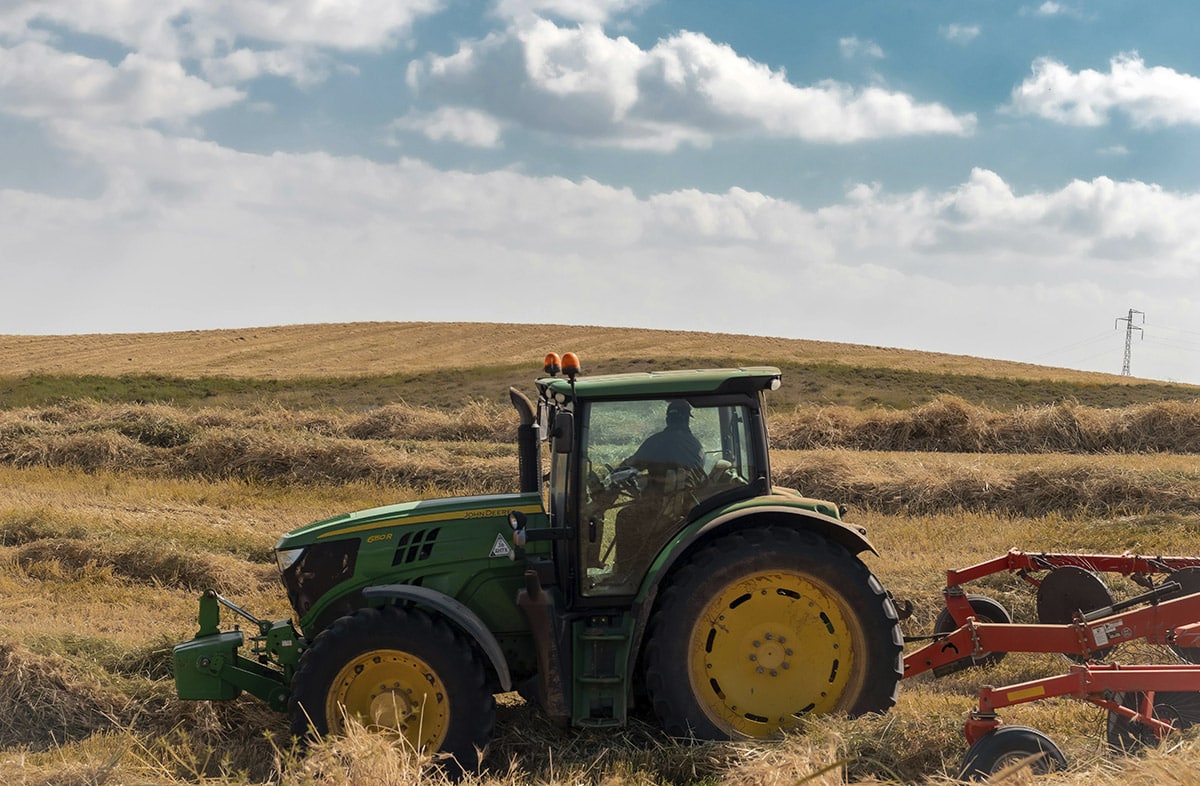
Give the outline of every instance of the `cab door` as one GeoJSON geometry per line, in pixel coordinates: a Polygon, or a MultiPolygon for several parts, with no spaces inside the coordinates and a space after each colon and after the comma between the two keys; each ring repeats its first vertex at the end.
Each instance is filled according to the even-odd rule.
{"type": "Polygon", "coordinates": [[[667,409],[676,398],[589,402],[581,413],[579,485],[577,530],[578,592],[584,599],[635,595],[654,559],[706,500],[737,493],[761,474],[752,429],[757,422],[747,397],[688,397],[692,412],[686,428],[698,444],[698,465],[650,467],[633,460],[646,440],[659,439],[668,428],[667,409]]]}

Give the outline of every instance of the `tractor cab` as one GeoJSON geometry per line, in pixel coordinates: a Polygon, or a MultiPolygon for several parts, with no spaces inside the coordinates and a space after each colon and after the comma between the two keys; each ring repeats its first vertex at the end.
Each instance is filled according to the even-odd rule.
{"type": "Polygon", "coordinates": [[[590,379],[579,376],[578,362],[570,352],[561,367],[555,355],[547,357],[547,377],[539,380],[539,421],[550,447],[547,499],[550,525],[564,545],[558,551],[559,581],[581,605],[596,605],[615,598],[629,598],[638,595],[656,557],[687,523],[726,505],[770,493],[770,474],[765,425],[762,410],[762,391],[779,387],[780,371],[770,367],[712,371],[669,371],[612,375],[590,379]]]}

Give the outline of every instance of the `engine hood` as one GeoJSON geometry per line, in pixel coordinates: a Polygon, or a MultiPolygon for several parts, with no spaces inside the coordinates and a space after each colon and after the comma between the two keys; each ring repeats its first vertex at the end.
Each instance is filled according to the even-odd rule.
{"type": "Polygon", "coordinates": [[[528,514],[542,511],[541,495],[528,493],[458,497],[393,504],[344,514],[309,524],[285,534],[276,545],[276,549],[292,549],[318,542],[355,536],[375,530],[411,524],[504,517],[512,510],[517,509],[528,514]]]}

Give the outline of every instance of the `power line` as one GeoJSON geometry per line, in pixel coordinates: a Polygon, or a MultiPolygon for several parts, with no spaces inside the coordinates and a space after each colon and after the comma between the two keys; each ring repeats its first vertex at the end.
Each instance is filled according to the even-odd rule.
{"type": "Polygon", "coordinates": [[[1077,349],[1103,341],[1111,340],[1111,333],[1104,332],[1069,344],[1045,351],[1036,356],[1038,358],[1044,358],[1077,349]]]}
{"type": "Polygon", "coordinates": [[[1194,341],[1183,341],[1176,339],[1169,339],[1151,335],[1146,339],[1152,343],[1163,346],[1186,351],[1200,351],[1200,342],[1194,341]]]}
{"type": "Polygon", "coordinates": [[[1141,311],[1130,308],[1127,317],[1115,318],[1114,329],[1117,323],[1123,321],[1127,321],[1123,365],[1121,374],[1124,376],[1130,376],[1131,347],[1133,330],[1137,330],[1144,335],[1143,328],[1134,325],[1134,314],[1138,314],[1142,315],[1142,322],[1144,323],[1145,313],[1141,311]]]}

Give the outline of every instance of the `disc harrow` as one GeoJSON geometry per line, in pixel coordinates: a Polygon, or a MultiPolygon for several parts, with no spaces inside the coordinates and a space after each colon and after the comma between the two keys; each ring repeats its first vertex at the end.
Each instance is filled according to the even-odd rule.
{"type": "Polygon", "coordinates": [[[963,569],[946,571],[945,605],[932,636],[918,638],[927,642],[904,658],[904,678],[931,672],[939,676],[977,665],[996,662],[1008,652],[1057,653],[1075,661],[1065,673],[1003,687],[983,686],[963,731],[969,746],[959,777],[981,780],[1019,761],[1029,760],[1036,773],[1065,768],[1067,759],[1048,736],[1028,727],[1005,725],[998,714],[1001,709],[1058,696],[1090,702],[1108,712],[1107,741],[1115,751],[1129,751],[1200,722],[1200,576],[1200,557],[1031,553],[1013,549],[1002,556],[963,569]],[[1037,590],[1037,624],[1019,623],[996,600],[966,592],[965,584],[1002,572],[1014,573],[1037,590]],[[1167,664],[1122,664],[1105,661],[1117,645],[1137,641],[1169,647],[1184,662],[1167,664]],[[1103,573],[1122,574],[1146,591],[1118,601],[1101,577],[1103,573]]]}

